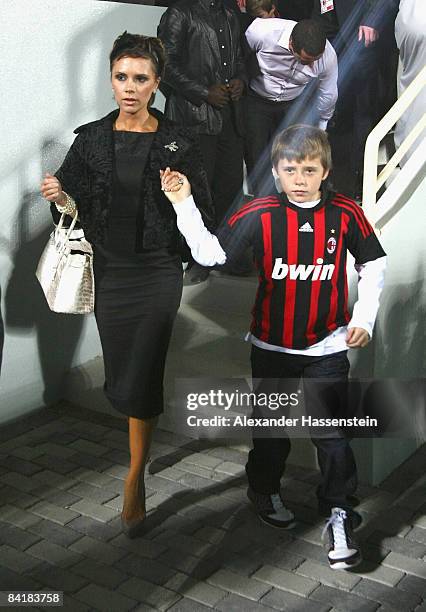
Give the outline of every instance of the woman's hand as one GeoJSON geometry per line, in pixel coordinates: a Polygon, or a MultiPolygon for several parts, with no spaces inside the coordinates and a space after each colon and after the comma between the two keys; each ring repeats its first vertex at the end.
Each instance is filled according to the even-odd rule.
{"type": "Polygon", "coordinates": [[[172,171],[168,166],[165,170],[160,170],[161,187],[167,197],[172,204],[177,204],[182,202],[191,195],[191,186],[186,176],[176,171],[172,171]]]}
{"type": "Polygon", "coordinates": [[[40,188],[42,196],[49,201],[58,203],[60,205],[64,205],[66,202],[66,197],[62,189],[61,183],[59,181],[56,177],[48,173],[46,173],[45,177],[42,183],[40,188]]]}

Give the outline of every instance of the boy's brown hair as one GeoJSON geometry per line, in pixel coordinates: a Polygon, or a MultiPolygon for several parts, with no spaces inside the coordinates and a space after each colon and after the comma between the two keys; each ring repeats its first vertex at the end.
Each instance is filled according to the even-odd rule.
{"type": "Polygon", "coordinates": [[[250,15],[254,17],[259,17],[259,11],[263,10],[269,13],[275,6],[272,0],[246,0],[246,12],[250,15]]]}
{"type": "Polygon", "coordinates": [[[281,159],[286,159],[290,161],[295,160],[299,163],[305,159],[319,157],[324,170],[330,170],[332,166],[331,149],[326,132],[318,128],[312,126],[301,124],[296,124],[284,130],[276,136],[272,145],[271,160],[275,169],[281,159]]]}

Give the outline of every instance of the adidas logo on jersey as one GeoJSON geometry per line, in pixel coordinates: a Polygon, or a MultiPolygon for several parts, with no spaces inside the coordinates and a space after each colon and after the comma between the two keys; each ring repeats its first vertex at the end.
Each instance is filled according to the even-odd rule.
{"type": "Polygon", "coordinates": [[[271,277],[276,280],[281,280],[287,277],[292,280],[331,280],[335,268],[335,264],[327,264],[323,265],[323,258],[317,258],[317,265],[291,264],[289,265],[283,262],[282,258],[277,258],[276,257],[271,277]]]}
{"type": "Polygon", "coordinates": [[[310,222],[307,222],[299,228],[299,232],[312,232],[314,231],[312,227],[309,223],[310,222]]]}

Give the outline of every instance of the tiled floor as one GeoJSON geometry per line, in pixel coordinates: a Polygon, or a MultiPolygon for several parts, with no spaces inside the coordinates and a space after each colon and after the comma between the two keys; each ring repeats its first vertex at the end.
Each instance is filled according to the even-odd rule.
{"type": "Polygon", "coordinates": [[[283,532],[261,524],[247,503],[244,476],[245,450],[197,442],[157,430],[147,481],[149,515],[144,536],[131,542],[120,533],[121,490],[128,460],[125,420],[63,403],[0,429],[0,590],[26,590],[51,589],[64,591],[64,610],[75,612],[82,610],[146,610],[201,611],[209,609],[231,611],[282,610],[293,612],[426,611],[426,540],[425,445],[379,487],[361,486],[359,492],[364,523],[358,535],[363,542],[365,561],[355,571],[330,571],[321,544],[322,523],[316,517],[314,491],[319,473],[290,465],[283,483],[286,498],[300,520],[295,530],[283,532]]]}

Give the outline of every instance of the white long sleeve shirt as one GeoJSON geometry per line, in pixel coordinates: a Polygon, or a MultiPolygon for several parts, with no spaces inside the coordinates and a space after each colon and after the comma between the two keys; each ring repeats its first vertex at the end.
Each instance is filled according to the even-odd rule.
{"type": "MultiPolygon", "coordinates": [[[[379,299],[384,283],[384,275],[386,264],[386,257],[384,256],[364,263],[355,265],[359,277],[358,288],[358,299],[354,306],[352,316],[347,325],[341,325],[329,333],[326,337],[304,349],[297,349],[271,343],[260,338],[250,332],[247,337],[253,344],[267,350],[314,356],[330,354],[341,351],[347,350],[346,339],[347,329],[354,327],[360,327],[366,330],[371,337],[379,305],[379,299]]],[[[217,237],[211,234],[204,225],[200,214],[191,196],[183,202],[174,206],[177,217],[178,228],[185,237],[193,256],[200,264],[209,266],[226,262],[227,256],[217,237]]],[[[314,208],[320,201],[318,201],[297,205],[301,208],[314,208]]]]}

